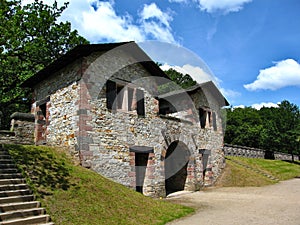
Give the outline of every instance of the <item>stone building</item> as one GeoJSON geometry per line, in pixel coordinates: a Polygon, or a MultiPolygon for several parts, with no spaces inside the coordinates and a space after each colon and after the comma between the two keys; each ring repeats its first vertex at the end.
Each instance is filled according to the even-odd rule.
{"type": "Polygon", "coordinates": [[[168,93],[160,94],[160,86],[171,82],[162,70],[133,42],[125,43],[81,45],[76,47],[25,82],[22,86],[33,88],[35,101],[32,106],[32,112],[35,116],[35,143],[68,147],[73,154],[78,157],[82,166],[89,168],[112,180],[134,189],[148,196],[163,197],[170,193],[181,190],[199,190],[202,186],[213,184],[224,166],[222,118],[220,108],[228,104],[215,85],[211,82],[199,84],[186,90],[178,88],[168,93]]]}

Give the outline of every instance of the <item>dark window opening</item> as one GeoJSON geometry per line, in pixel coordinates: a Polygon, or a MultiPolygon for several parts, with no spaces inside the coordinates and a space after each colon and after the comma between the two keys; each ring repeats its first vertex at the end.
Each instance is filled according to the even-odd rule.
{"type": "Polygon", "coordinates": [[[136,191],[142,193],[143,193],[143,187],[146,171],[149,154],[150,153],[135,153],[135,160],[136,178],[136,191]]]}
{"type": "Polygon", "coordinates": [[[199,108],[199,113],[200,125],[202,129],[210,127],[214,127],[213,128],[216,132],[217,128],[217,118],[216,113],[211,110],[207,108],[199,108]]]}
{"type": "Polygon", "coordinates": [[[43,104],[39,106],[39,107],[42,114],[46,119],[46,112],[47,110],[46,103],[43,104]]]}
{"type": "Polygon", "coordinates": [[[143,116],[145,115],[144,94],[145,93],[141,90],[136,88],[128,87],[128,85],[116,84],[118,83],[108,80],[106,84],[106,94],[107,108],[111,110],[121,111],[128,112],[136,111],[138,115],[143,116]]]}
{"type": "Polygon", "coordinates": [[[106,83],[106,98],[107,108],[111,110],[116,110],[116,104],[114,104],[115,100],[117,96],[117,92],[116,83],[112,81],[108,80],[106,83]]]}
{"type": "Polygon", "coordinates": [[[137,114],[140,116],[145,116],[145,109],[144,96],[144,92],[142,90],[136,89],[136,93],[137,107],[137,114]]]}
{"type": "Polygon", "coordinates": [[[212,112],[209,110],[207,110],[208,124],[210,128],[212,125],[212,112]]]}
{"type": "Polygon", "coordinates": [[[206,126],[207,111],[202,108],[200,108],[199,111],[200,122],[201,128],[205,128],[206,126]]]}

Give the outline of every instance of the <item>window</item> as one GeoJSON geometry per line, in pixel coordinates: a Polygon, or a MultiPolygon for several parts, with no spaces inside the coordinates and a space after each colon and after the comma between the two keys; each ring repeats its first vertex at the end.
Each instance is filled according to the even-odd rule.
{"type": "Polygon", "coordinates": [[[113,81],[109,80],[108,80],[106,84],[106,92],[107,108],[111,110],[118,111],[122,111],[127,112],[136,111],[138,115],[143,116],[145,116],[144,94],[142,90],[132,87],[128,85],[119,84],[113,81]]]}
{"type": "Polygon", "coordinates": [[[201,128],[205,128],[206,126],[207,111],[205,109],[201,108],[200,107],[199,112],[200,122],[201,128]]]}
{"type": "Polygon", "coordinates": [[[204,128],[213,127],[213,128],[216,132],[217,128],[217,122],[216,113],[211,111],[210,109],[206,108],[199,108],[200,125],[204,130],[204,128]]]}

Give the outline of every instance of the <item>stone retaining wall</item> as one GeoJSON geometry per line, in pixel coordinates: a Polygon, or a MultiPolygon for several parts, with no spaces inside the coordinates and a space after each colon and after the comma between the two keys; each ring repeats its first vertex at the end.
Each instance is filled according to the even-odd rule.
{"type": "Polygon", "coordinates": [[[9,131],[4,130],[0,131],[0,143],[3,144],[28,144],[26,145],[34,144],[34,115],[33,115],[29,113],[18,113],[18,112],[11,115],[11,130],[9,131]]]}
{"type": "MultiPolygon", "coordinates": [[[[273,152],[261,149],[247,147],[245,146],[241,146],[235,145],[225,144],[223,148],[225,156],[234,156],[252,158],[260,158],[267,159],[286,160],[292,160],[292,155],[290,154],[278,152],[273,152]]],[[[299,156],[298,155],[294,155],[294,160],[299,160],[299,156]]]]}

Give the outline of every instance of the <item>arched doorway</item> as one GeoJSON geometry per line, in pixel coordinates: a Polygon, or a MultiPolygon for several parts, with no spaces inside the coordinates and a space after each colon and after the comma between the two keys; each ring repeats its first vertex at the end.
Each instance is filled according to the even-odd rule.
{"type": "Polygon", "coordinates": [[[184,190],[184,188],[187,176],[187,168],[190,156],[190,153],[188,147],[182,142],[178,141],[174,141],[168,147],[165,159],[165,185],[166,193],[167,195],[174,192],[184,190]]]}

